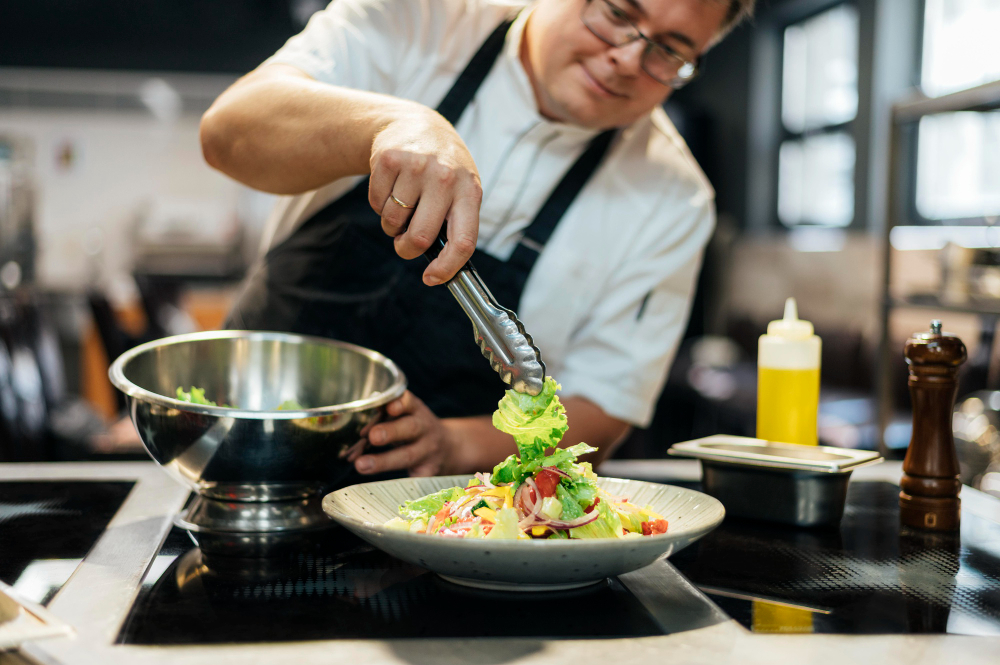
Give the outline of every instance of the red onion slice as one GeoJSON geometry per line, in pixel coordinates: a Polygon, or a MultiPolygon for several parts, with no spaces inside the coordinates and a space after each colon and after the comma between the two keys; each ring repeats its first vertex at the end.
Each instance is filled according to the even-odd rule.
{"type": "MultiPolygon", "coordinates": [[[[530,514],[526,515],[519,523],[519,527],[523,529],[535,524],[539,521],[538,517],[542,508],[543,502],[538,492],[537,486],[532,479],[528,478],[526,484],[531,482],[531,488],[535,490],[537,501],[532,505],[530,514]]],[[[530,502],[530,494],[525,492],[522,499],[526,498],[530,502]]]]}
{"type": "Polygon", "coordinates": [[[566,521],[558,520],[549,520],[545,525],[557,530],[566,530],[583,526],[595,521],[600,517],[599,512],[595,510],[578,518],[566,521]]]}
{"type": "Polygon", "coordinates": [[[548,466],[546,467],[542,467],[542,470],[547,470],[551,472],[564,478],[572,479],[570,474],[554,466],[548,466]]]}
{"type": "MultiPolygon", "coordinates": [[[[525,484],[527,484],[534,493],[537,501],[540,502],[543,497],[541,497],[539,489],[533,478],[529,477],[525,479],[525,484]]],[[[530,492],[527,497],[528,501],[531,503],[530,492]]]]}
{"type": "Polygon", "coordinates": [[[525,508],[522,502],[524,497],[525,489],[525,485],[523,484],[515,491],[512,502],[514,507],[524,512],[528,512],[531,510],[525,508]]]}

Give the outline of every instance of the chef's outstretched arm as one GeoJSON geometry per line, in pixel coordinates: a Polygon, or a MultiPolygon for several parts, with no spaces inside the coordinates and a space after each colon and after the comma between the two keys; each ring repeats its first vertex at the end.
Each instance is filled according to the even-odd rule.
{"type": "MultiPolygon", "coordinates": [[[[369,474],[407,468],[414,477],[487,471],[516,450],[513,437],[492,427],[491,416],[439,419],[415,396],[408,391],[402,397],[387,406],[388,413],[394,419],[374,426],[367,436],[376,449],[391,445],[398,446],[381,452],[364,454],[352,460],[360,473],[369,474]]],[[[583,459],[596,465],[607,458],[630,430],[628,423],[607,415],[600,407],[584,397],[570,396],[562,399],[570,426],[560,444],[563,448],[584,441],[598,448],[598,452],[583,459]]]]}
{"type": "Polygon", "coordinates": [[[432,109],[412,101],[318,82],[293,66],[269,63],[246,75],[226,90],[203,116],[201,124],[201,147],[208,164],[252,188],[279,194],[296,194],[313,190],[342,177],[371,173],[369,203],[382,218],[383,230],[394,238],[396,252],[405,259],[418,258],[435,240],[443,224],[447,225],[448,244],[423,275],[426,284],[445,283],[471,256],[476,246],[482,190],[478,170],[465,144],[450,123],[432,109]]]}

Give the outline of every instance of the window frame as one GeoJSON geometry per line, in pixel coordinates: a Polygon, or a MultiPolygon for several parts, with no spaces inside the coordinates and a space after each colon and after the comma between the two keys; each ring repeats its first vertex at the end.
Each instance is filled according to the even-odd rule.
{"type": "Polygon", "coordinates": [[[855,125],[861,111],[860,98],[861,45],[860,34],[861,13],[857,0],[836,0],[814,9],[794,20],[784,22],[780,30],[782,43],[781,56],[782,74],[779,88],[783,96],[785,83],[784,78],[784,46],[786,30],[792,26],[803,24],[816,17],[842,6],[853,6],[858,15],[858,69],[857,73],[858,97],[858,107],[853,118],[843,122],[806,128],[799,132],[791,131],[785,124],[783,116],[783,107],[779,106],[778,122],[779,128],[779,136],[777,144],[778,158],[773,168],[778,169],[775,180],[776,189],[775,194],[774,219],[778,227],[791,231],[797,229],[825,229],[844,230],[855,227],[857,198],[855,193],[852,209],[851,221],[845,226],[832,226],[803,222],[790,225],[786,224],[780,219],[778,206],[780,186],[780,150],[782,145],[788,141],[805,141],[809,138],[826,134],[846,133],[854,143],[855,163],[852,176],[854,193],[858,189],[857,172],[858,142],[855,130],[855,125]]]}
{"type": "Polygon", "coordinates": [[[888,178],[887,171],[891,105],[919,83],[920,53],[923,31],[924,0],[908,3],[897,3],[887,0],[789,0],[759,13],[752,41],[749,86],[747,172],[745,196],[746,230],[752,234],[790,233],[796,228],[814,228],[848,232],[863,231],[878,233],[886,222],[884,193],[888,178]],[[784,30],[789,26],[804,21],[832,8],[850,3],[858,10],[858,109],[855,118],[845,125],[855,144],[854,191],[854,214],[851,223],[844,227],[829,227],[806,224],[795,227],[786,227],[777,216],[779,153],[781,143],[789,138],[781,117],[784,30]]]}
{"type": "MultiPolygon", "coordinates": [[[[971,217],[939,218],[929,218],[920,213],[917,203],[919,135],[919,122],[908,125],[900,129],[904,132],[901,143],[901,148],[904,152],[903,195],[905,199],[902,211],[905,215],[905,221],[914,226],[991,226],[997,224],[986,221],[989,216],[982,215],[971,217]]],[[[918,19],[915,23],[916,55],[912,74],[915,90],[922,90],[922,76],[925,56],[924,49],[924,36],[926,25],[927,0],[916,0],[919,6],[918,19]]]]}

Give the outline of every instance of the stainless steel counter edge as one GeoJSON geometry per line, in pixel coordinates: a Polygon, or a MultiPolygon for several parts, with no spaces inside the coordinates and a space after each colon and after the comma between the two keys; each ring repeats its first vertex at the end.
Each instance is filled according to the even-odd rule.
{"type": "MultiPolygon", "coordinates": [[[[654,662],[759,664],[800,663],[842,665],[849,662],[920,665],[961,660],[964,665],[996,662],[996,639],[946,635],[920,636],[753,635],[731,620],[665,561],[659,562],[641,578],[633,573],[621,579],[640,599],[655,586],[667,587],[676,600],[676,611],[655,613],[655,618],[675,633],[657,637],[605,640],[470,639],[466,640],[345,640],[268,644],[177,647],[122,646],[113,643],[145,573],[170,528],[171,517],[182,505],[188,492],[151,463],[110,463],[106,464],[50,464],[0,465],[0,481],[38,479],[135,479],[136,485],[100,540],[48,608],[77,629],[78,637],[35,642],[5,659],[17,663],[23,658],[54,664],[216,665],[220,662],[238,662],[242,665],[294,662],[301,665],[349,661],[352,665],[379,664],[426,665],[519,663],[545,665],[559,663],[617,665],[654,662]]],[[[607,462],[601,470],[604,475],[655,478],[672,477],[695,480],[699,477],[698,462],[691,460],[607,462]]],[[[889,463],[856,471],[853,481],[899,481],[900,463],[889,463]]],[[[1000,521],[1000,512],[992,499],[973,491],[962,492],[966,508],[1000,521]]]]}

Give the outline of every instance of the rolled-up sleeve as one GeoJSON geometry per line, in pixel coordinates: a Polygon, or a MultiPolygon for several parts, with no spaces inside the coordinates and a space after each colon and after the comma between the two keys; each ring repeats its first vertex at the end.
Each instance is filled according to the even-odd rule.
{"type": "Polygon", "coordinates": [[[279,63],[294,66],[317,80],[326,83],[387,94],[395,94],[401,81],[407,81],[413,74],[413,69],[427,63],[421,52],[427,45],[426,40],[419,38],[427,32],[426,24],[440,18],[433,15],[445,11],[449,3],[437,3],[426,0],[334,0],[324,9],[314,14],[302,32],[294,36],[263,64],[279,63]]]}
{"type": "Polygon", "coordinates": [[[648,426],[687,320],[704,248],[714,228],[714,205],[711,193],[699,189],[682,207],[672,202],[673,214],[662,214],[643,225],[626,260],[611,275],[588,315],[569,340],[564,365],[559,377],[565,395],[579,395],[590,399],[611,416],[641,427],[648,426]]]}

